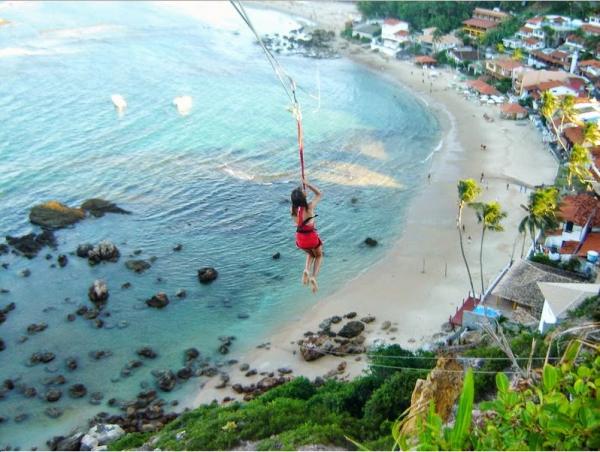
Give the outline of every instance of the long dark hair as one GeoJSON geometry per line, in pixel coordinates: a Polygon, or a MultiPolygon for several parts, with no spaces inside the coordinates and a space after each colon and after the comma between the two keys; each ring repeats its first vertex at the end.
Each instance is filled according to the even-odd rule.
{"type": "Polygon", "coordinates": [[[303,207],[306,209],[308,208],[308,204],[304,193],[302,189],[299,187],[292,191],[291,196],[291,201],[292,205],[291,210],[291,216],[297,216],[297,211],[299,207],[303,207]]]}

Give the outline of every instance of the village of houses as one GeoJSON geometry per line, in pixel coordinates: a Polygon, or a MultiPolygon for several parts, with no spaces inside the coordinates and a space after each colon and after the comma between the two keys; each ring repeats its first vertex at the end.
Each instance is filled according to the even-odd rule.
{"type": "MultiPolygon", "coordinates": [[[[435,28],[427,28],[418,33],[412,31],[408,23],[396,17],[355,23],[352,30],[354,38],[360,39],[364,47],[391,57],[412,61],[434,76],[438,62],[435,57],[443,53],[446,60],[463,69],[462,83],[454,87],[476,103],[497,105],[498,118],[520,121],[530,119],[540,131],[542,142],[560,163],[567,166],[573,146],[583,146],[587,155],[586,182],[577,189],[563,186],[556,216],[558,228],[538,231],[536,246],[530,248],[524,259],[512,261],[497,277],[484,294],[467,297],[449,321],[455,326],[473,327],[490,317],[504,315],[518,322],[533,325],[542,333],[565,317],[567,313],[589,298],[600,294],[597,267],[599,262],[600,240],[600,112],[600,43],[594,48],[585,48],[586,38],[600,37],[600,16],[589,17],[584,21],[557,15],[538,16],[528,19],[514,35],[504,39],[496,49],[465,46],[459,34],[476,40],[509,18],[510,14],[496,9],[475,8],[471,18],[463,22],[462,33],[453,32],[442,36],[435,28]],[[543,118],[543,93],[550,93],[557,103],[549,118],[543,118]],[[563,114],[558,106],[565,97],[569,100],[569,111],[563,114]],[[509,89],[503,94],[493,85],[502,80],[509,89]],[[551,41],[546,34],[550,29],[553,35],[551,41]],[[413,53],[406,51],[412,47],[413,53]]],[[[487,120],[494,121],[493,117],[484,116],[487,120]]]]}

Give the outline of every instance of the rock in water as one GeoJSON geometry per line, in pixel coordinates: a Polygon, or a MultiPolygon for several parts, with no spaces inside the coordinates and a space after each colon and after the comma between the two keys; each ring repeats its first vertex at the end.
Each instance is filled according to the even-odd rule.
{"type": "Polygon", "coordinates": [[[108,241],[102,241],[91,250],[88,253],[88,261],[90,265],[94,265],[99,263],[103,261],[116,262],[120,258],[120,253],[117,247],[112,242],[108,241]]]}
{"type": "Polygon", "coordinates": [[[88,431],[81,439],[80,450],[88,451],[97,449],[99,446],[103,446],[115,441],[123,436],[125,432],[119,425],[107,424],[97,424],[88,431]]]}
{"type": "Polygon", "coordinates": [[[89,252],[95,247],[91,244],[87,243],[83,244],[81,244],[77,247],[76,254],[79,257],[84,258],[88,258],[89,256],[89,252]]]}
{"type": "Polygon", "coordinates": [[[6,236],[7,243],[21,254],[30,259],[36,256],[43,247],[48,246],[52,248],[56,247],[56,240],[52,231],[45,231],[40,234],[31,233],[18,237],[6,236]]]}
{"type": "Polygon", "coordinates": [[[199,270],[198,271],[198,278],[201,283],[205,284],[210,283],[216,279],[217,279],[218,275],[218,274],[217,270],[211,267],[206,267],[199,270]]]}
{"type": "Polygon", "coordinates": [[[74,398],[80,398],[84,397],[87,393],[87,388],[82,384],[78,383],[73,385],[69,388],[69,395],[74,398]]]}
{"type": "Polygon", "coordinates": [[[53,200],[33,207],[30,212],[29,217],[30,222],[47,229],[60,229],[76,223],[84,218],[86,213],[81,209],[71,208],[57,201],[53,200]]]}
{"type": "Polygon", "coordinates": [[[105,282],[101,280],[96,280],[90,287],[88,291],[88,296],[91,302],[97,306],[101,306],[105,305],[108,298],[109,294],[107,286],[105,282]]]}
{"type": "Polygon", "coordinates": [[[369,246],[370,247],[374,247],[378,245],[378,241],[370,237],[367,237],[364,241],[365,245],[369,246]]]}
{"type": "Polygon", "coordinates": [[[170,392],[175,386],[176,382],[176,378],[174,373],[170,370],[163,370],[156,373],[157,386],[162,390],[166,392],[170,392]]]}
{"type": "Polygon", "coordinates": [[[161,309],[168,305],[169,301],[168,297],[165,293],[161,292],[150,298],[151,299],[146,300],[146,304],[151,307],[161,309]]]}
{"type": "Polygon", "coordinates": [[[153,359],[157,357],[158,353],[151,348],[149,347],[143,347],[139,349],[136,352],[139,356],[150,359],[153,359]]]}
{"type": "Polygon", "coordinates": [[[358,321],[350,321],[342,327],[342,329],[338,332],[338,336],[348,338],[352,338],[360,335],[365,328],[365,326],[362,322],[358,321]]]}
{"type": "Polygon", "coordinates": [[[144,260],[129,260],[125,262],[126,269],[127,268],[135,272],[136,273],[142,273],[146,270],[150,268],[151,268],[151,264],[148,262],[144,260]]]}
{"type": "Polygon", "coordinates": [[[81,209],[88,212],[95,217],[102,217],[106,213],[128,214],[132,213],[119,207],[114,203],[101,199],[95,198],[86,200],[81,206],[81,209]]]}
{"type": "Polygon", "coordinates": [[[51,389],[46,392],[46,393],[44,397],[46,401],[50,402],[52,403],[58,401],[61,397],[63,392],[57,389],[51,389]]]}
{"type": "Polygon", "coordinates": [[[59,265],[59,267],[63,268],[64,267],[68,264],[68,259],[66,255],[62,254],[60,254],[57,259],[57,261],[59,265]]]}

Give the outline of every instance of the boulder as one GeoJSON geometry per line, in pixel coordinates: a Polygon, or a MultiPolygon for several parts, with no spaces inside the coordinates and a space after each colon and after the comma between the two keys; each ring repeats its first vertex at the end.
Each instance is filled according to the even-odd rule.
{"type": "Polygon", "coordinates": [[[182,289],[178,289],[175,295],[178,298],[183,299],[187,297],[187,293],[186,290],[182,289]]]}
{"type": "Polygon", "coordinates": [[[106,213],[128,214],[132,213],[119,207],[116,204],[106,200],[95,198],[86,200],[81,206],[81,209],[85,211],[90,213],[93,217],[102,217],[106,213]]]}
{"type": "Polygon", "coordinates": [[[27,398],[32,398],[36,396],[37,395],[37,391],[35,387],[27,387],[23,389],[23,396],[27,398]]]}
{"type": "Polygon", "coordinates": [[[20,276],[25,277],[29,277],[31,274],[31,270],[29,269],[24,269],[19,272],[20,276]]]}
{"type": "Polygon", "coordinates": [[[35,324],[30,324],[27,328],[27,333],[31,335],[44,331],[48,326],[46,323],[42,322],[43,323],[35,324]]]}
{"type": "Polygon", "coordinates": [[[48,201],[48,202],[32,207],[29,216],[30,222],[50,230],[63,228],[76,223],[84,218],[86,213],[81,209],[71,208],[57,201],[48,201]]]}
{"type": "Polygon", "coordinates": [[[164,370],[162,371],[157,371],[155,375],[157,385],[162,391],[169,392],[175,387],[176,381],[176,377],[174,373],[170,370],[164,370]]]}
{"type": "Polygon", "coordinates": [[[62,395],[62,391],[53,388],[47,391],[44,397],[46,401],[51,402],[51,403],[56,402],[60,399],[62,395]]]}
{"type": "Polygon", "coordinates": [[[1,245],[0,243],[0,255],[3,255],[8,254],[9,250],[9,246],[6,244],[2,243],[1,245]]]}
{"type": "Polygon", "coordinates": [[[54,385],[62,385],[66,383],[66,378],[62,375],[56,375],[58,376],[49,377],[45,378],[42,382],[43,384],[47,386],[54,385]]]}
{"type": "Polygon", "coordinates": [[[183,380],[187,380],[192,377],[193,372],[191,368],[187,367],[184,367],[177,371],[177,376],[178,378],[183,380]]]}
{"type": "Polygon", "coordinates": [[[106,282],[99,280],[95,280],[92,286],[88,290],[88,296],[91,302],[95,304],[96,306],[101,307],[105,305],[108,298],[109,294],[106,282]]]}
{"type": "Polygon", "coordinates": [[[277,260],[281,258],[281,256],[280,252],[276,252],[272,257],[272,259],[277,260]]]}
{"type": "Polygon", "coordinates": [[[6,346],[4,340],[0,338],[0,351],[2,351],[6,349],[6,346]]]}
{"type": "Polygon", "coordinates": [[[21,254],[30,259],[35,257],[42,248],[46,246],[53,248],[56,247],[56,240],[52,231],[45,231],[40,234],[32,233],[18,237],[6,236],[6,240],[8,244],[21,254]]]}
{"type": "Polygon", "coordinates": [[[91,351],[89,354],[90,357],[95,360],[100,360],[112,356],[112,352],[110,350],[104,349],[106,350],[99,350],[91,351]]]}
{"type": "Polygon", "coordinates": [[[152,359],[156,358],[158,355],[156,351],[155,351],[150,347],[142,347],[135,352],[140,356],[145,358],[152,359]]]}
{"type": "Polygon", "coordinates": [[[80,450],[85,451],[96,450],[99,446],[103,446],[113,442],[125,435],[125,431],[119,425],[109,424],[98,424],[91,428],[81,439],[80,450]]]}
{"type": "Polygon", "coordinates": [[[44,412],[47,416],[54,419],[59,417],[63,415],[63,410],[57,407],[48,407],[44,412]]]}
{"type": "Polygon", "coordinates": [[[378,241],[370,237],[368,237],[364,240],[364,244],[370,247],[374,247],[378,245],[378,241]]]}
{"type": "Polygon", "coordinates": [[[50,450],[57,451],[79,451],[82,437],[84,436],[84,432],[79,432],[67,437],[55,437],[51,440],[47,442],[50,450]]]}
{"type": "Polygon", "coordinates": [[[448,422],[451,413],[454,405],[462,390],[463,378],[463,367],[457,360],[452,357],[440,357],[437,362],[436,366],[428,375],[426,380],[418,379],[411,398],[410,411],[402,428],[401,432],[409,437],[417,433],[417,428],[418,424],[424,421],[432,401],[436,412],[441,418],[443,423],[448,422]]]}
{"type": "Polygon", "coordinates": [[[89,252],[95,247],[91,244],[87,243],[83,244],[79,244],[76,250],[76,255],[79,257],[84,258],[88,258],[89,256],[89,252]]]}
{"type": "Polygon", "coordinates": [[[152,267],[150,266],[152,265],[148,262],[144,260],[138,259],[134,259],[136,260],[129,260],[125,262],[125,264],[126,268],[135,272],[136,273],[140,274],[152,267]]]}
{"type": "Polygon", "coordinates": [[[376,320],[375,316],[372,316],[370,315],[368,316],[363,317],[359,320],[364,323],[367,324],[371,323],[376,320]]]}
{"type": "Polygon", "coordinates": [[[391,326],[391,322],[389,321],[384,321],[381,327],[382,330],[386,330],[390,329],[391,326]]]}
{"type": "Polygon", "coordinates": [[[90,404],[95,405],[99,405],[102,401],[104,397],[103,393],[101,392],[94,392],[90,394],[90,401],[89,399],[90,404]]]}
{"type": "Polygon", "coordinates": [[[184,352],[184,361],[187,362],[197,359],[200,355],[200,353],[196,348],[192,347],[187,349],[184,352]]]}
{"type": "Polygon", "coordinates": [[[84,384],[79,383],[71,386],[68,391],[70,396],[73,398],[80,398],[84,397],[87,393],[87,389],[84,384]]]}
{"type": "Polygon", "coordinates": [[[177,252],[182,250],[183,246],[181,244],[177,244],[172,250],[177,252]]]}
{"type": "Polygon", "coordinates": [[[317,336],[311,336],[305,339],[298,341],[300,348],[301,355],[305,361],[313,361],[322,357],[327,353],[332,351],[337,346],[327,335],[319,335],[317,336]]]}
{"type": "Polygon", "coordinates": [[[357,313],[353,311],[344,315],[344,318],[348,319],[352,319],[356,317],[357,315],[357,313]]]}
{"type": "Polygon", "coordinates": [[[161,292],[150,298],[151,299],[146,300],[146,304],[150,307],[161,309],[165,307],[169,304],[169,300],[167,295],[165,293],[161,292]]]}
{"type": "Polygon", "coordinates": [[[68,259],[66,255],[62,254],[60,254],[57,259],[57,260],[59,267],[63,268],[64,267],[68,264],[68,259]]]}
{"type": "Polygon", "coordinates": [[[112,262],[117,262],[120,256],[120,252],[116,246],[112,242],[108,241],[102,241],[91,250],[88,253],[88,263],[91,265],[95,265],[103,261],[112,262]]]}
{"type": "Polygon", "coordinates": [[[30,364],[48,363],[54,360],[55,358],[55,354],[51,352],[37,352],[32,354],[30,358],[30,364]]]}
{"type": "Polygon", "coordinates": [[[206,284],[210,283],[216,279],[217,279],[218,275],[218,271],[215,269],[211,267],[206,267],[198,270],[198,278],[201,283],[206,284]]]}
{"type": "Polygon", "coordinates": [[[358,321],[350,321],[342,327],[342,329],[338,332],[338,336],[348,338],[352,338],[360,335],[365,328],[365,326],[362,322],[358,321]]]}

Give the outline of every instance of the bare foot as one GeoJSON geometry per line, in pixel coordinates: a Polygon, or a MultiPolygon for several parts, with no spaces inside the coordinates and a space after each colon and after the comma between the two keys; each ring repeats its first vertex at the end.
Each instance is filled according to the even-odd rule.
{"type": "Polygon", "coordinates": [[[302,279],[302,283],[303,285],[307,285],[309,281],[309,272],[306,270],[303,271],[302,279]]]}
{"type": "Polygon", "coordinates": [[[318,286],[317,281],[315,277],[310,277],[309,281],[311,289],[315,295],[318,290],[318,286]]]}

